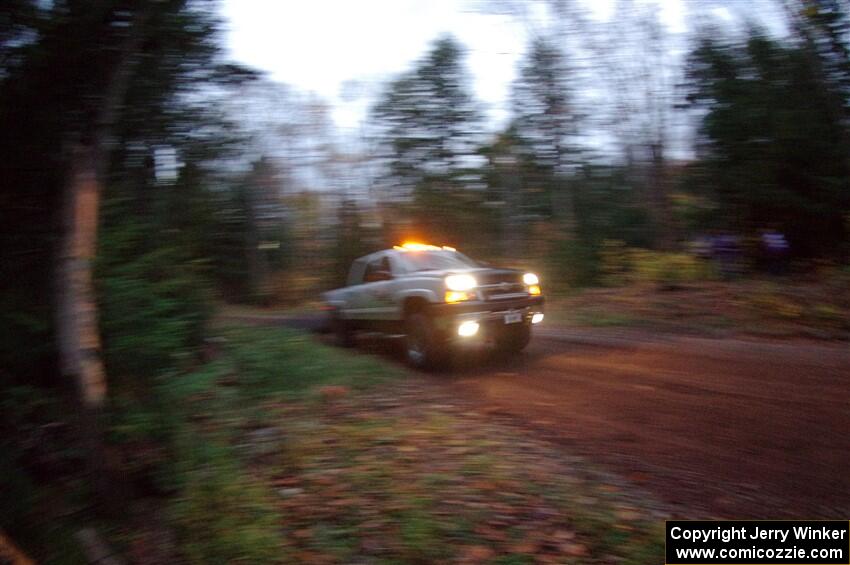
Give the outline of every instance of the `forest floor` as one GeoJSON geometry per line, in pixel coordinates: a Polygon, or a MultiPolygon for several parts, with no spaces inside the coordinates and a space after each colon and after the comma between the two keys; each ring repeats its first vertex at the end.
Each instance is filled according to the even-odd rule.
{"type": "Polygon", "coordinates": [[[850,276],[841,274],[827,279],[742,279],[738,281],[691,283],[667,287],[656,285],[634,285],[625,287],[588,289],[548,300],[546,307],[547,325],[570,327],[626,327],[655,332],[722,337],[749,336],[778,339],[850,340],[850,276]]]}
{"type": "Polygon", "coordinates": [[[181,430],[191,442],[178,478],[183,487],[170,504],[174,545],[170,551],[156,550],[167,537],[157,526],[143,526],[124,533],[122,544],[133,561],[148,562],[158,553],[166,563],[175,554],[194,562],[230,561],[314,563],[623,563],[642,564],[662,561],[664,518],[672,516],[670,508],[636,484],[571,453],[534,430],[518,425],[516,420],[385,361],[328,347],[288,330],[257,328],[228,331],[228,351],[214,364],[171,385],[185,418],[181,430]]]}

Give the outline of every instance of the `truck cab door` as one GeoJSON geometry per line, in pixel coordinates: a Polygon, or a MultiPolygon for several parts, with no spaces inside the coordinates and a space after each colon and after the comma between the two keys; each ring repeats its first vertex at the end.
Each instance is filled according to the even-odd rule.
{"type": "Polygon", "coordinates": [[[386,319],[392,313],[393,307],[392,291],[393,275],[388,257],[384,256],[370,261],[366,268],[361,296],[363,301],[360,306],[360,317],[364,319],[377,320],[386,319]]]}

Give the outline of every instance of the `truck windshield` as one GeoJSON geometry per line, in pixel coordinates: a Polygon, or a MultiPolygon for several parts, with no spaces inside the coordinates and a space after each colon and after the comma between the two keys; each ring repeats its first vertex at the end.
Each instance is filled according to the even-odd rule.
{"type": "Polygon", "coordinates": [[[409,271],[441,270],[462,269],[474,268],[478,266],[477,263],[468,257],[458,252],[443,250],[423,250],[421,251],[410,251],[400,254],[403,262],[409,271]]]}

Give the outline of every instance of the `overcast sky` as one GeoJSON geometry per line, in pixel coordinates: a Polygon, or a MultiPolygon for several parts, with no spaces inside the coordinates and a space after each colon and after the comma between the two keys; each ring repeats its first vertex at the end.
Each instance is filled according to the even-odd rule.
{"type": "Polygon", "coordinates": [[[376,88],[387,79],[409,68],[412,62],[422,56],[430,42],[443,33],[453,33],[469,50],[467,64],[474,76],[476,95],[493,110],[495,119],[505,100],[506,86],[512,79],[516,63],[524,48],[525,38],[522,28],[508,17],[475,13],[465,10],[462,0],[415,1],[411,0],[373,0],[342,2],[335,1],[227,0],[223,6],[229,29],[227,44],[234,59],[269,72],[273,79],[319,95],[334,106],[333,118],[340,127],[353,127],[357,125],[376,88]]]}
{"type": "MultiPolygon", "coordinates": [[[[432,40],[444,34],[453,34],[467,49],[466,65],[472,76],[475,96],[483,103],[493,130],[505,123],[510,86],[527,45],[528,29],[546,25],[545,3],[519,0],[521,5],[532,7],[524,22],[512,17],[484,11],[481,7],[498,5],[489,0],[223,0],[222,8],[227,28],[227,46],[232,59],[270,73],[272,79],[318,95],[331,105],[334,122],[344,130],[353,131],[364,117],[379,90],[389,79],[410,68],[413,62],[423,56],[432,40]]],[[[760,18],[768,4],[763,0],[699,0],[702,7],[713,6],[708,11],[720,21],[733,19],[732,12],[744,18],[760,18]]],[[[697,0],[636,0],[641,3],[658,3],[660,19],[673,34],[685,33],[689,7],[697,0]]],[[[577,0],[587,7],[591,17],[599,21],[606,21],[613,13],[614,0],[577,0]]]]}

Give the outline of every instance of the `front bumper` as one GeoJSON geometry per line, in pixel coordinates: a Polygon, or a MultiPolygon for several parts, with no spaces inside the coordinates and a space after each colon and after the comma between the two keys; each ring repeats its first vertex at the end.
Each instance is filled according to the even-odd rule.
{"type": "Polygon", "coordinates": [[[502,327],[512,325],[506,322],[506,316],[518,313],[521,317],[521,322],[513,322],[518,323],[530,324],[533,314],[544,312],[544,300],[542,296],[536,296],[502,301],[473,301],[450,304],[444,304],[432,305],[433,318],[438,329],[445,332],[451,337],[468,341],[470,338],[458,338],[456,329],[464,321],[473,321],[480,324],[481,330],[477,336],[478,339],[490,337],[502,327]]]}
{"type": "Polygon", "coordinates": [[[476,315],[484,317],[503,314],[509,311],[528,309],[533,309],[537,312],[543,312],[544,296],[534,296],[508,300],[490,301],[469,301],[449,304],[445,303],[432,305],[431,310],[436,318],[456,318],[469,315],[476,315]]]}

